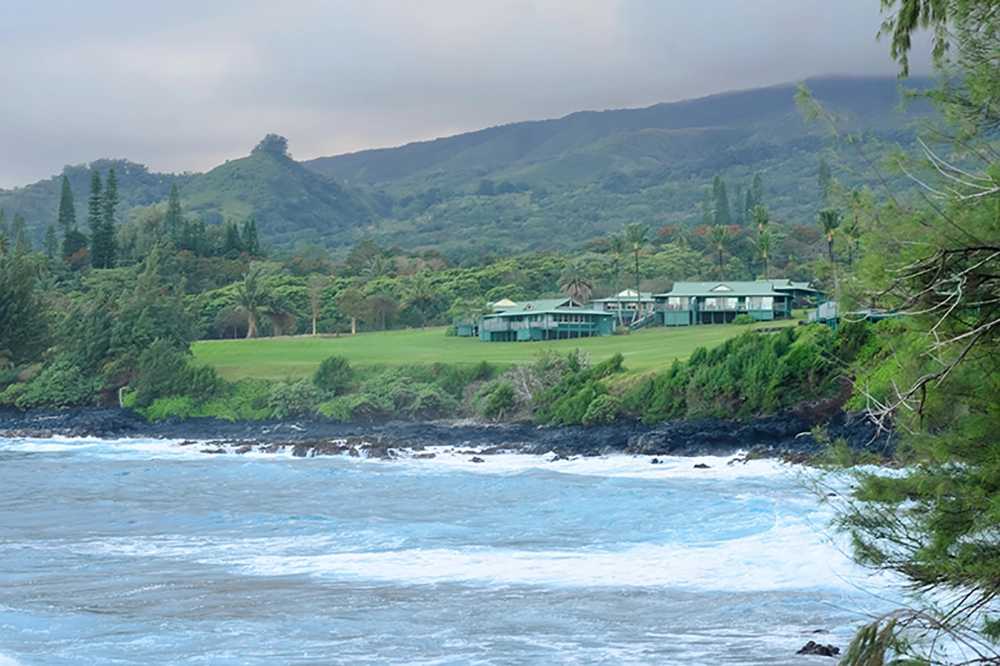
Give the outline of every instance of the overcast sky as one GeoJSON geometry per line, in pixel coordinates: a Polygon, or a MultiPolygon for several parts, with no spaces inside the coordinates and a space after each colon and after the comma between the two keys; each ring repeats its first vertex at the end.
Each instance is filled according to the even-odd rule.
{"type": "Polygon", "coordinates": [[[874,41],[880,21],[878,0],[281,0],[87,0],[16,0],[4,3],[0,31],[0,188],[22,185],[60,173],[63,165],[117,156],[146,164],[153,171],[205,171],[229,158],[243,157],[267,132],[287,136],[294,158],[304,159],[422,140],[523,120],[557,117],[580,110],[647,106],[725,91],[786,83],[821,74],[896,74],[885,44],[874,41]]]}

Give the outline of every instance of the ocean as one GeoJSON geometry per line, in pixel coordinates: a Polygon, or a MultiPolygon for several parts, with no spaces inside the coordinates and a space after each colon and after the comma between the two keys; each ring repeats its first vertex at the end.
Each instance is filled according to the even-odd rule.
{"type": "Polygon", "coordinates": [[[858,624],[891,606],[891,582],[871,577],[852,563],[827,527],[831,509],[816,498],[816,471],[768,460],[734,462],[728,458],[652,458],[621,455],[570,459],[510,453],[478,456],[454,449],[436,449],[434,458],[367,459],[344,456],[295,458],[289,452],[213,455],[172,440],[0,439],[0,666],[127,664],[658,664],[710,665],[835,663],[833,659],[794,655],[808,640],[845,647],[858,624]]]}

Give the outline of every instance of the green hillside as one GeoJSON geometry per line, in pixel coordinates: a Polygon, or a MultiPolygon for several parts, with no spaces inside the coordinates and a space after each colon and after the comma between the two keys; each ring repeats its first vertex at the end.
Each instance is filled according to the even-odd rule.
{"type": "MultiPolygon", "coordinates": [[[[165,202],[174,181],[178,185],[185,214],[213,225],[255,217],[261,238],[280,249],[304,240],[340,251],[368,238],[409,249],[437,246],[457,260],[489,252],[509,253],[546,248],[573,249],[637,220],[658,227],[699,225],[703,190],[718,175],[727,183],[737,223],[741,210],[736,200],[759,172],[773,220],[794,224],[813,224],[819,207],[816,178],[819,161],[835,143],[826,123],[806,124],[794,102],[794,85],[724,94],[638,109],[575,113],[560,119],[518,123],[396,148],[367,151],[298,163],[288,157],[284,140],[270,135],[247,157],[228,161],[205,174],[156,174],[125,160],[107,160],[66,168],[75,194],[79,222],[83,225],[91,167],[103,173],[113,166],[118,176],[122,221],[138,218],[150,204],[165,202]]],[[[828,78],[808,82],[817,99],[848,129],[887,143],[912,144],[914,119],[927,111],[918,105],[907,114],[898,112],[899,84],[892,78],[828,78]]],[[[21,188],[0,191],[0,208],[25,216],[38,244],[57,213],[61,175],[21,188]]],[[[864,171],[857,155],[845,152],[840,180],[850,188],[865,183],[850,170],[864,171]]],[[[923,80],[908,83],[920,88],[923,80]]]]}
{"type": "MultiPolygon", "coordinates": [[[[384,184],[408,180],[412,182],[459,183],[488,176],[502,177],[522,173],[529,167],[535,181],[582,184],[600,181],[600,173],[613,168],[643,170],[655,165],[695,173],[706,168],[713,172],[736,165],[754,168],[759,161],[794,148],[815,151],[829,131],[826,127],[805,124],[793,100],[798,87],[785,85],[768,88],[719,94],[695,100],[655,105],[647,108],[575,113],[560,119],[517,123],[425,142],[311,160],[303,163],[318,171],[353,183],[384,184]],[[591,160],[592,168],[568,173],[565,164],[581,160],[573,155],[597,155],[602,159],[591,160]],[[683,169],[673,162],[680,159],[683,169]]],[[[816,98],[832,113],[844,120],[847,129],[863,129],[889,139],[908,139],[913,116],[926,112],[924,107],[912,109],[910,114],[898,113],[899,83],[890,77],[841,77],[816,79],[806,82],[816,98]]],[[[926,80],[907,81],[909,87],[925,87],[926,80]]]]}
{"type": "MultiPolygon", "coordinates": [[[[166,200],[174,182],[182,189],[197,176],[190,174],[179,175],[152,173],[144,166],[124,159],[99,159],[87,165],[66,166],[63,171],[68,177],[73,190],[78,224],[86,228],[87,200],[93,169],[99,170],[103,180],[109,168],[115,168],[118,185],[122,209],[147,206],[166,200]]],[[[56,225],[62,179],[62,174],[27,186],[6,190],[0,189],[0,209],[4,209],[9,219],[15,212],[23,215],[32,231],[36,244],[40,244],[47,225],[56,225]]]]}
{"type": "Polygon", "coordinates": [[[293,160],[282,150],[269,150],[259,146],[247,157],[230,161],[194,178],[180,190],[186,212],[201,216],[209,224],[219,224],[228,219],[243,220],[254,216],[260,235],[278,245],[290,244],[302,240],[320,243],[345,238],[354,239],[364,234],[379,210],[376,200],[355,188],[347,187],[333,179],[306,168],[293,160]]]}
{"type": "MultiPolygon", "coordinates": [[[[819,162],[837,144],[827,123],[807,124],[793,100],[798,87],[786,85],[636,109],[576,113],[558,120],[518,123],[421,143],[307,161],[305,165],[351,183],[368,185],[391,200],[393,223],[380,225],[380,241],[405,245],[466,245],[468,253],[528,250],[554,246],[568,249],[639,219],[654,227],[699,225],[703,190],[717,174],[727,182],[731,196],[737,188],[748,189],[756,172],[762,173],[766,203],[775,219],[794,224],[813,224],[820,205],[816,183],[819,162]]],[[[807,82],[815,97],[845,130],[888,144],[912,145],[914,135],[913,123],[928,113],[926,104],[912,105],[905,114],[899,110],[899,82],[889,77],[817,79],[807,82]]],[[[847,151],[840,180],[849,187],[865,184],[852,170],[865,171],[858,156],[847,151]]],[[[907,86],[923,88],[927,80],[910,80],[907,86]]],[[[910,184],[898,178],[894,183],[904,189],[910,184]]]]}

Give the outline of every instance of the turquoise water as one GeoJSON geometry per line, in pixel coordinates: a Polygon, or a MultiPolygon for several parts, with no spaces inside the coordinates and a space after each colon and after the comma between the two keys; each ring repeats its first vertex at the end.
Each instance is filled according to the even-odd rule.
{"type": "Polygon", "coordinates": [[[881,603],[864,589],[873,585],[825,538],[826,511],[805,486],[806,472],[765,460],[727,466],[727,459],[667,459],[665,465],[627,456],[567,460],[509,454],[472,464],[470,455],[443,450],[433,459],[383,461],[341,457],[294,458],[286,454],[209,455],[176,443],[150,440],[0,440],[0,665],[143,664],[803,664],[793,653],[809,639],[845,646],[855,624],[881,603]]]}

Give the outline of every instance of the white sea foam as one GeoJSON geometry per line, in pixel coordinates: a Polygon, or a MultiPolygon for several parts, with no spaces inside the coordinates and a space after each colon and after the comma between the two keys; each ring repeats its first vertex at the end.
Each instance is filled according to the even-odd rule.
{"type": "Polygon", "coordinates": [[[218,561],[255,575],[310,575],[327,577],[422,584],[452,582],[512,585],[659,587],[703,591],[852,590],[861,573],[844,554],[824,542],[804,524],[780,524],[765,534],[715,544],[635,544],[619,550],[526,551],[494,548],[434,549],[412,549],[330,553],[305,556],[244,552],[247,559],[222,556],[218,561]]]}
{"type": "Polygon", "coordinates": [[[395,462],[413,471],[444,468],[468,472],[494,474],[508,474],[539,470],[586,476],[654,479],[659,478],[686,478],[745,479],[749,477],[769,477],[788,474],[789,470],[801,468],[771,459],[743,461],[742,456],[698,456],[694,457],[642,456],[622,454],[588,457],[578,456],[562,460],[553,453],[538,455],[515,453],[503,453],[491,455],[477,455],[474,449],[457,449],[453,447],[429,447],[424,453],[434,453],[434,458],[403,457],[395,462]],[[479,462],[472,462],[472,458],[478,458],[479,462]]]}
{"type": "MultiPolygon", "coordinates": [[[[659,478],[736,479],[782,475],[797,467],[776,460],[766,459],[744,461],[741,456],[659,457],[617,454],[595,457],[576,456],[569,459],[560,459],[553,453],[538,455],[517,453],[479,454],[475,448],[430,447],[416,454],[406,449],[396,449],[397,457],[389,460],[363,457],[351,458],[345,455],[322,460],[341,460],[352,466],[394,464],[406,473],[420,473],[428,470],[469,472],[484,474],[514,474],[538,470],[585,476],[655,479],[659,478]],[[471,462],[474,457],[482,462],[471,462]]],[[[98,438],[54,436],[47,438],[0,438],[0,451],[31,453],[74,453],[104,458],[150,459],[219,457],[213,453],[220,446],[213,440],[193,440],[137,438],[102,439],[98,438]]],[[[285,445],[268,454],[260,445],[239,456],[257,461],[293,458],[291,445],[285,445]]],[[[224,447],[226,458],[236,455],[232,447],[224,447]]],[[[313,458],[294,458],[305,463],[313,458]]]]}
{"type": "Polygon", "coordinates": [[[198,445],[181,446],[182,440],[139,438],[104,439],[96,438],[79,438],[58,436],[42,439],[32,438],[0,438],[0,450],[6,451],[32,453],[84,453],[96,456],[121,457],[147,457],[151,459],[165,457],[189,457],[196,454],[203,456],[198,445]]]}

